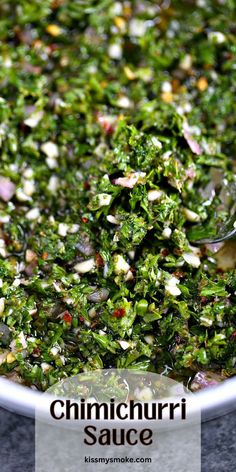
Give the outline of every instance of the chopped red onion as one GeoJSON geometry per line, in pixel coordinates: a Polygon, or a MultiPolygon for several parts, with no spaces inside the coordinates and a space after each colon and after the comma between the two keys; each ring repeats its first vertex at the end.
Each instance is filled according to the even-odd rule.
{"type": "Polygon", "coordinates": [[[191,391],[195,391],[209,387],[218,385],[223,379],[224,381],[224,377],[219,374],[207,371],[206,372],[200,371],[195,375],[195,376],[192,382],[191,383],[191,391]]]}
{"type": "Polygon", "coordinates": [[[76,247],[81,253],[82,254],[86,256],[90,256],[94,254],[95,252],[94,248],[87,235],[86,236],[82,235],[80,235],[80,240],[76,245],[76,247]]]}
{"type": "Polygon", "coordinates": [[[136,173],[132,173],[125,177],[120,177],[116,179],[115,179],[111,182],[115,185],[119,185],[123,187],[132,188],[133,188],[140,178],[146,177],[144,176],[147,175],[143,172],[134,172],[136,173]]]}
{"type": "Polygon", "coordinates": [[[189,125],[185,122],[183,126],[183,134],[192,152],[198,155],[202,154],[202,149],[200,145],[194,139],[191,134],[190,130],[189,125]]]}
{"type": "Polygon", "coordinates": [[[0,197],[3,201],[7,202],[11,199],[15,192],[16,188],[15,184],[8,179],[8,178],[1,176],[0,177],[0,197]]]}
{"type": "Polygon", "coordinates": [[[98,122],[102,127],[107,134],[111,134],[114,132],[117,121],[117,117],[116,116],[108,115],[103,115],[99,113],[97,118],[98,122]]]}
{"type": "Polygon", "coordinates": [[[217,243],[205,244],[205,247],[213,253],[216,253],[224,246],[224,242],[219,242],[217,243]]]}
{"type": "Polygon", "coordinates": [[[90,293],[87,297],[88,301],[95,303],[101,302],[107,300],[109,296],[109,290],[102,288],[98,289],[97,288],[94,292],[90,293]]]}

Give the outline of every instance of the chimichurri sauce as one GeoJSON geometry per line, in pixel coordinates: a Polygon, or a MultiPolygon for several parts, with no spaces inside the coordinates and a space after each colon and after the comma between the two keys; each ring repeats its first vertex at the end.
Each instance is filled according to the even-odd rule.
{"type": "Polygon", "coordinates": [[[0,6],[0,133],[1,156],[0,177],[0,374],[43,390],[60,379],[86,370],[113,367],[155,371],[179,379],[193,379],[192,388],[201,388],[235,374],[236,344],[236,298],[235,243],[231,241],[228,247],[199,246],[193,242],[211,233],[217,223],[227,216],[230,197],[228,190],[235,180],[236,72],[235,2],[231,0],[163,1],[75,1],[63,0],[3,1],[0,6]]]}

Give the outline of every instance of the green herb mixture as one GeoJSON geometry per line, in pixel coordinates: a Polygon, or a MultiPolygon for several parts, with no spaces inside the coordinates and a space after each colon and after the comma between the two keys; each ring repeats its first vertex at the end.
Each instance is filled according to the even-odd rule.
{"type": "Polygon", "coordinates": [[[224,219],[227,213],[224,203],[230,181],[234,183],[236,108],[236,26],[235,2],[231,0],[166,1],[58,0],[2,0],[0,6],[0,141],[1,145],[0,200],[0,374],[43,390],[60,379],[86,370],[114,367],[149,370],[185,380],[203,378],[205,383],[212,373],[220,380],[236,373],[236,293],[235,244],[230,242],[230,263],[224,272],[213,246],[199,246],[193,241],[214,232],[217,219],[224,219]]]}

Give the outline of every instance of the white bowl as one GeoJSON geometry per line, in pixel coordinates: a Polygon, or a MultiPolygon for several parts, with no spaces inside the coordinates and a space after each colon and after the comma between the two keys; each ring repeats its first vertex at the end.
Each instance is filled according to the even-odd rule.
{"type": "MultiPolygon", "coordinates": [[[[48,406],[48,402],[45,395],[40,392],[18,384],[3,377],[0,377],[0,406],[13,412],[27,416],[34,417],[36,406],[37,408],[37,414],[43,418],[47,416],[48,406]]],[[[198,405],[200,401],[203,422],[228,413],[236,408],[236,377],[232,377],[215,387],[209,387],[200,391],[195,394],[198,398],[198,405]]]]}

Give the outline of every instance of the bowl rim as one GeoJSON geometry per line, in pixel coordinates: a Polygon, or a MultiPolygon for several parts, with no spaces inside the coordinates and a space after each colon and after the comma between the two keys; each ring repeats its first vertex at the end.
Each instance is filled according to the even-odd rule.
{"type": "MultiPolygon", "coordinates": [[[[0,406],[15,413],[33,418],[37,407],[37,418],[44,418],[47,416],[48,406],[48,397],[41,392],[33,389],[16,383],[4,377],[0,377],[0,406]]],[[[207,388],[195,393],[198,402],[191,404],[191,410],[201,407],[202,420],[207,421],[226,414],[236,409],[236,376],[228,379],[216,386],[207,388]]]]}

